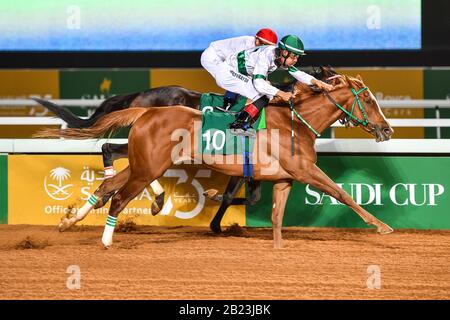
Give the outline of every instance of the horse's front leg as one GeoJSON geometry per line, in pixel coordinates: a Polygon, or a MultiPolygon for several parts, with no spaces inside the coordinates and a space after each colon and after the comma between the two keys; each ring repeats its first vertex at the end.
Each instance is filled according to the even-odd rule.
{"type": "Polygon", "coordinates": [[[282,236],[281,231],[284,213],[287,200],[290,191],[292,186],[292,181],[283,181],[281,182],[276,182],[273,187],[273,195],[272,218],[273,230],[274,244],[274,248],[278,249],[282,248],[282,236]]]}
{"type": "Polygon", "coordinates": [[[301,173],[298,178],[299,181],[309,184],[326,193],[342,203],[348,206],[363,219],[366,224],[377,227],[377,232],[380,234],[387,234],[393,232],[392,228],[372,215],[355,202],[347,192],[340,187],[333,181],[318,167],[313,163],[302,163],[301,173]]]}

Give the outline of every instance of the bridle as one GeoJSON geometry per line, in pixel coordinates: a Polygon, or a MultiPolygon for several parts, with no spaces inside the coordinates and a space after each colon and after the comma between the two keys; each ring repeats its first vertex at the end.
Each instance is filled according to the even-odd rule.
{"type": "Polygon", "coordinates": [[[352,107],[350,112],[345,109],[345,108],[335,101],[335,99],[327,92],[325,92],[326,97],[338,108],[343,111],[346,115],[343,120],[339,120],[344,124],[351,121],[355,126],[359,126],[360,124],[365,127],[368,125],[369,121],[363,106],[360,100],[359,95],[360,94],[368,89],[368,87],[363,87],[357,91],[353,88],[351,88],[351,91],[354,96],[354,100],[352,104],[352,107]],[[362,120],[353,115],[356,104],[357,104],[363,116],[364,120],[362,120]]]}

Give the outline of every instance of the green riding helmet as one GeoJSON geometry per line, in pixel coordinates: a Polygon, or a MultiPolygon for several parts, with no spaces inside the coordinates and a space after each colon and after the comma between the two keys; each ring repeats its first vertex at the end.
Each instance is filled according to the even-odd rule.
{"type": "Polygon", "coordinates": [[[278,44],[278,48],[282,50],[286,50],[297,55],[305,55],[303,42],[300,39],[300,38],[294,35],[287,35],[280,40],[278,44]]]}

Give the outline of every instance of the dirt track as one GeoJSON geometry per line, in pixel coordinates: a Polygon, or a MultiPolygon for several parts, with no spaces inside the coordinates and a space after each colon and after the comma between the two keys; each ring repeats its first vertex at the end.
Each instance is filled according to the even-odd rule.
{"type": "Polygon", "coordinates": [[[384,236],[376,235],[373,229],[355,230],[344,229],[284,228],[284,249],[276,251],[272,248],[272,229],[242,229],[243,234],[239,236],[215,236],[206,228],[181,227],[177,228],[141,227],[128,233],[115,233],[113,249],[103,250],[100,242],[102,227],[79,227],[61,234],[53,227],[19,225],[15,226],[0,225],[0,299],[7,299],[431,299],[450,299],[450,231],[400,231],[384,236]],[[81,272],[81,290],[68,290],[65,283],[70,275],[66,271],[69,265],[79,265],[81,272]],[[381,289],[367,289],[367,268],[371,265],[378,265],[381,270],[381,289]],[[23,249],[30,246],[42,248],[23,249]]]}

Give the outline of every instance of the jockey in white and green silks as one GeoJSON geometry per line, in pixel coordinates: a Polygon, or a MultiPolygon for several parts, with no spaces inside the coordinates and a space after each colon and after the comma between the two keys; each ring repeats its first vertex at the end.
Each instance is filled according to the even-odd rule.
{"type": "MultiPolygon", "coordinates": [[[[263,28],[258,31],[255,36],[243,36],[225,39],[212,42],[203,52],[201,56],[201,65],[216,79],[216,73],[219,65],[223,63],[228,56],[241,51],[252,48],[264,45],[276,45],[278,38],[276,33],[269,28],[263,28]]],[[[224,97],[224,108],[226,108],[234,103],[237,97],[238,96],[234,93],[227,91],[224,97]]]]}
{"type": "Polygon", "coordinates": [[[294,67],[299,57],[304,54],[304,46],[301,40],[295,35],[287,35],[281,39],[277,46],[273,45],[251,48],[228,56],[224,63],[218,66],[215,76],[217,84],[224,89],[230,91],[235,92],[249,99],[250,103],[238,114],[236,120],[229,126],[233,133],[238,134],[246,134],[252,123],[257,117],[260,111],[268,104],[269,100],[275,96],[281,97],[286,103],[294,94],[282,91],[272,86],[267,80],[268,75],[279,68],[285,69],[296,79],[301,82],[309,85],[313,85],[326,90],[331,90],[333,86],[323,82],[294,67]]]}

